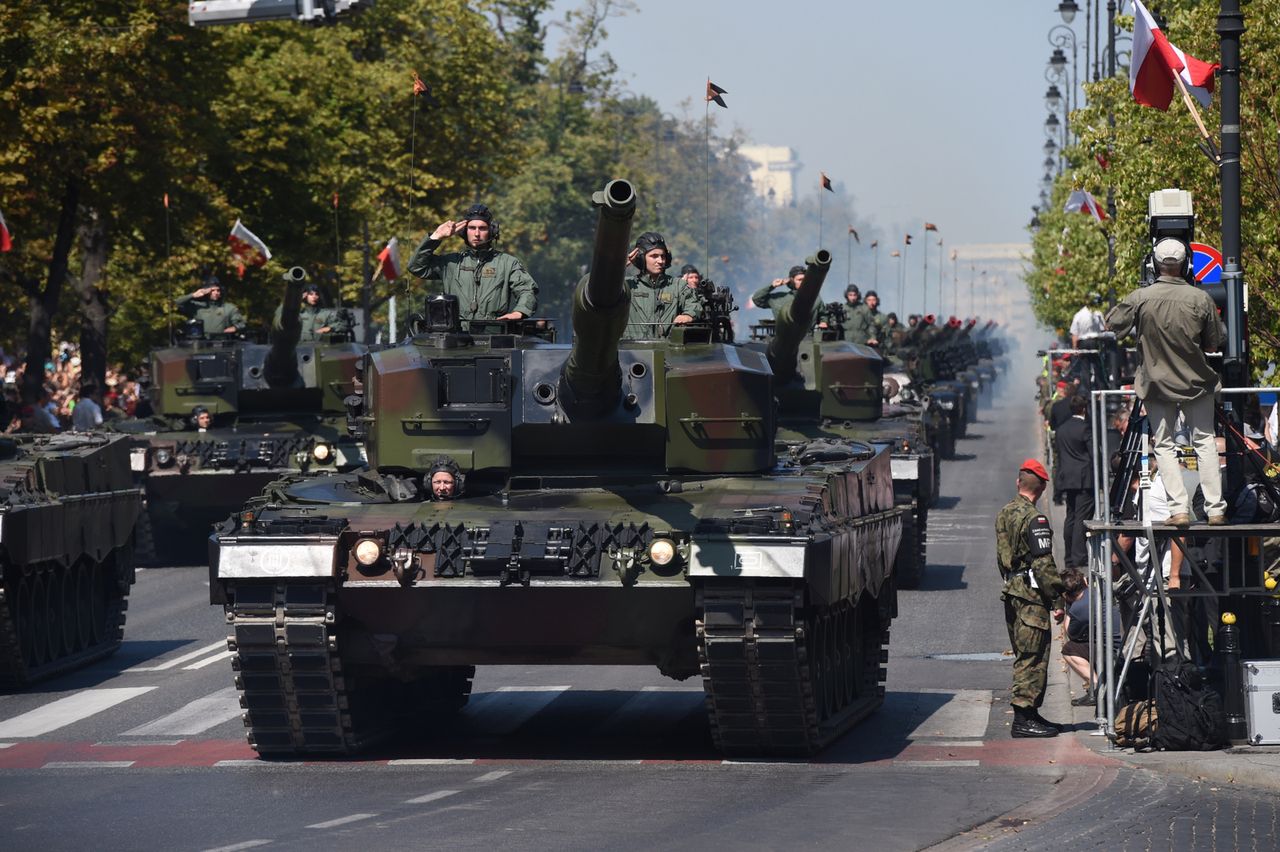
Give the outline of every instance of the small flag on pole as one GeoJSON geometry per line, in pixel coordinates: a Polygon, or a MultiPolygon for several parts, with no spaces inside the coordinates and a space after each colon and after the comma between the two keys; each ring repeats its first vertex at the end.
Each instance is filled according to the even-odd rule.
{"type": "Polygon", "coordinates": [[[727,104],[721,96],[729,92],[713,83],[708,79],[705,98],[706,102],[713,102],[723,108],[727,108],[727,104]]]}
{"type": "Polygon", "coordinates": [[[1170,43],[1142,2],[1134,0],[1134,29],[1132,59],[1130,67],[1130,89],[1135,100],[1140,104],[1167,111],[1173,97],[1176,83],[1175,76],[1181,78],[1189,93],[1204,106],[1209,106],[1217,64],[1209,64],[1188,55],[1170,43]]]}
{"type": "Polygon", "coordinates": [[[878,240],[873,240],[870,245],[871,250],[872,249],[878,249],[878,244],[879,246],[878,240]]]}
{"type": "Polygon", "coordinates": [[[387,280],[392,281],[396,280],[401,274],[400,258],[397,238],[392,237],[387,243],[383,250],[378,254],[379,266],[379,274],[387,280]]]}
{"type": "Polygon", "coordinates": [[[906,233],[904,240],[904,245],[908,245],[908,246],[912,244],[912,235],[906,233]]]}
{"type": "Polygon", "coordinates": [[[0,252],[10,252],[12,249],[11,235],[2,213],[0,213],[0,252]]]}
{"type": "Polygon", "coordinates": [[[237,219],[228,238],[233,254],[237,261],[240,276],[243,277],[245,265],[262,266],[271,258],[271,254],[265,243],[237,219]]]}
{"type": "Polygon", "coordinates": [[[339,193],[334,192],[332,196],[332,206],[336,211],[339,207],[339,193]]]}
{"type": "Polygon", "coordinates": [[[891,257],[901,257],[901,252],[898,250],[893,250],[890,254],[891,257]]]}
{"type": "Polygon", "coordinates": [[[831,192],[834,192],[830,178],[824,172],[820,172],[820,182],[821,188],[831,192]]]}
{"type": "Polygon", "coordinates": [[[1101,209],[1096,200],[1087,190],[1073,190],[1063,208],[1065,213],[1083,213],[1091,216],[1099,222],[1104,222],[1107,218],[1106,213],[1101,209]]]}
{"type": "Polygon", "coordinates": [[[937,231],[938,227],[934,223],[926,222],[924,224],[924,231],[937,231]]]}
{"type": "Polygon", "coordinates": [[[417,95],[430,93],[427,85],[419,76],[416,71],[413,74],[413,95],[417,95]]]}
{"type": "Polygon", "coordinates": [[[168,193],[163,193],[163,206],[167,211],[170,207],[170,201],[168,193]]]}
{"type": "Polygon", "coordinates": [[[1108,158],[1102,153],[1095,154],[1095,159],[1099,165],[1104,171],[1108,169],[1110,164],[1108,158]]]}
{"type": "Polygon", "coordinates": [[[958,256],[958,251],[954,248],[950,254],[950,258],[952,261],[956,261],[958,256]]]}
{"type": "Polygon", "coordinates": [[[856,229],[850,224],[848,231],[853,238],[859,245],[861,244],[860,237],[856,229]]]}

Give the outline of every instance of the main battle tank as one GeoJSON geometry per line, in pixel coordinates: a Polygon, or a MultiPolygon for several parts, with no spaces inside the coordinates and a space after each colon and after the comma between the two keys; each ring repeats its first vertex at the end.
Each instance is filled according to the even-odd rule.
{"type": "Polygon", "coordinates": [[[574,293],[572,347],[531,336],[461,328],[448,296],[430,301],[427,326],[401,346],[370,354],[364,365],[363,403],[352,416],[367,441],[370,468],[354,475],[285,477],[225,523],[211,540],[211,596],[226,612],[249,740],[260,753],[352,752],[388,733],[399,719],[417,719],[424,709],[454,710],[467,701],[475,664],[650,664],[673,678],[702,677],[715,741],[727,753],[808,755],[882,704],[884,647],[895,604],[892,569],[903,521],[893,502],[889,454],[881,450],[817,443],[777,459],[772,374],[764,354],[715,341],[714,329],[676,328],[670,339],[622,341],[632,298],[624,277],[635,198],[629,183],[615,180],[594,196],[599,218],[590,272],[574,293]],[[458,498],[433,501],[432,484],[457,471],[458,498]]]}
{"type": "Polygon", "coordinates": [[[902,540],[893,571],[897,588],[916,588],[921,581],[926,563],[927,513],[937,491],[937,463],[925,437],[921,412],[901,405],[889,409],[887,419],[884,398],[885,362],[875,348],[843,341],[838,333],[827,339],[825,331],[813,328],[814,306],[832,260],[825,251],[806,260],[806,276],[795,296],[778,314],[767,342],[758,341],[746,345],[765,352],[774,372],[779,422],[777,440],[781,451],[819,440],[875,446],[890,451],[895,502],[905,510],[902,540]]]}
{"type": "Polygon", "coordinates": [[[129,466],[129,440],[120,436],[68,434],[49,436],[23,435],[0,437],[0,688],[15,689],[111,655],[121,644],[128,592],[134,580],[133,529],[141,510],[141,494],[133,484],[129,466]]]}
{"type": "MultiPolygon", "coordinates": [[[[283,310],[281,327],[271,331],[269,344],[193,334],[175,345],[152,351],[150,399],[156,415],[148,419],[123,421],[111,428],[138,436],[130,463],[145,486],[147,511],[139,530],[139,556],[142,561],[203,558],[208,530],[278,477],[291,471],[346,471],[363,464],[362,447],[347,434],[345,398],[354,392],[358,363],[369,347],[334,336],[326,340],[300,342],[301,326],[296,310],[283,310]],[[212,415],[209,427],[201,429],[195,420],[202,409],[212,415]]],[[[284,277],[282,298],[285,306],[300,304],[305,272],[294,266],[284,277]]]]}

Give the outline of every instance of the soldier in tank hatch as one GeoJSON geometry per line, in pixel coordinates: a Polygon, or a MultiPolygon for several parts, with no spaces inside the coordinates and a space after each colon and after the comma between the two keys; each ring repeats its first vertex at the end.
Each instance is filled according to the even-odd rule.
{"type": "Polygon", "coordinates": [[[702,278],[700,271],[693,264],[685,264],[680,271],[680,277],[690,289],[696,289],[701,282],[702,278]]]}
{"type": "Polygon", "coordinates": [[[806,275],[806,267],[798,264],[790,268],[787,278],[776,278],[770,283],[760,288],[752,295],[751,300],[755,307],[771,310],[776,319],[783,306],[789,303],[794,298],[795,292],[804,282],[806,275]]]}
{"type": "Polygon", "coordinates": [[[177,298],[176,307],[183,315],[202,323],[204,334],[236,334],[246,326],[245,317],[234,304],[223,301],[223,288],[220,281],[216,275],[209,275],[204,279],[202,287],[187,295],[177,298]]]}
{"type": "Polygon", "coordinates": [[[459,466],[449,456],[440,456],[434,460],[426,476],[426,480],[430,493],[430,499],[434,501],[450,501],[461,495],[462,487],[462,477],[459,466]]]}
{"type": "MultiPolygon", "coordinates": [[[[319,285],[313,282],[307,282],[302,289],[302,304],[299,310],[301,327],[300,342],[320,341],[325,335],[336,334],[350,334],[351,328],[347,313],[340,309],[325,307],[319,285]]],[[[273,321],[273,328],[281,331],[284,304],[277,307],[273,321]]]]}
{"type": "Polygon", "coordinates": [[[650,339],[668,336],[672,326],[687,324],[703,316],[702,303],[696,291],[688,287],[685,280],[672,277],[667,271],[671,263],[671,253],[662,235],[655,232],[645,232],[639,236],[634,247],[628,255],[628,261],[637,271],[625,279],[631,297],[630,311],[624,337],[634,339],[650,339]]]}
{"type": "Polygon", "coordinates": [[[459,317],[464,320],[491,319],[515,320],[530,316],[536,311],[538,287],[533,278],[517,258],[494,248],[501,231],[487,205],[476,204],[466,211],[458,221],[444,221],[419,245],[409,262],[408,270],[419,278],[441,281],[444,294],[457,296],[459,303],[459,317]],[[435,253],[445,239],[461,235],[466,245],[463,251],[444,254],[435,253]]]}

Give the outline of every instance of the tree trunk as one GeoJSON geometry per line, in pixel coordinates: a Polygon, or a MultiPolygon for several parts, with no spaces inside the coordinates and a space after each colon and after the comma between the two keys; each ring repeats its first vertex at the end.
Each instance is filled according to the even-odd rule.
{"type": "Polygon", "coordinates": [[[37,400],[45,379],[44,366],[51,358],[51,324],[59,302],[62,287],[67,275],[69,256],[76,230],[75,226],[81,186],[79,176],[69,177],[64,188],[56,235],[45,284],[42,290],[38,290],[33,284],[29,290],[30,317],[27,345],[27,356],[23,385],[24,399],[31,401],[37,400]]]}
{"type": "Polygon", "coordinates": [[[80,245],[83,261],[82,276],[72,280],[78,293],[82,318],[80,344],[81,370],[81,384],[91,383],[99,389],[99,393],[105,392],[107,349],[107,294],[101,287],[109,249],[109,240],[105,222],[97,210],[88,208],[79,232],[80,245]]]}

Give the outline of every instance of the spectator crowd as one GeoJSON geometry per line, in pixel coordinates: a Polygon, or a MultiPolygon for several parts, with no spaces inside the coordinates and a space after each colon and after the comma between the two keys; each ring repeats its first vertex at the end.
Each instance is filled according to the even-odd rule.
{"type": "Polygon", "coordinates": [[[107,420],[150,416],[152,412],[145,391],[147,380],[146,371],[127,372],[119,366],[108,368],[104,387],[98,388],[94,382],[82,375],[81,360],[76,344],[63,341],[56,348],[53,358],[44,365],[44,375],[36,399],[22,399],[26,358],[0,351],[0,378],[4,391],[0,411],[0,422],[5,433],[22,432],[51,433],[65,431],[87,431],[99,427],[107,420]]]}

